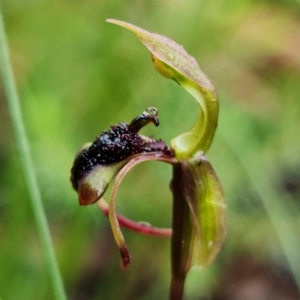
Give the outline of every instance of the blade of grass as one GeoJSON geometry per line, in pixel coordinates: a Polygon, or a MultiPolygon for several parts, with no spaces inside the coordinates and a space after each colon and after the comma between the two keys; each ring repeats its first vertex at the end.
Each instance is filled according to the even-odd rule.
{"type": "MultiPolygon", "coordinates": [[[[261,164],[257,169],[257,159],[255,155],[246,159],[238,150],[240,145],[235,140],[230,138],[225,130],[220,126],[219,132],[225,144],[234,155],[239,162],[250,182],[254,190],[259,197],[266,211],[266,213],[274,229],[286,260],[298,288],[300,292],[300,268],[298,267],[299,263],[299,248],[300,246],[298,229],[296,228],[288,221],[290,216],[292,216],[297,209],[294,205],[290,195],[286,194],[280,196],[280,201],[277,202],[278,196],[272,182],[268,178],[265,174],[264,170],[269,170],[270,166],[274,165],[274,161],[270,161],[269,155],[264,155],[264,157],[259,159],[261,164]]],[[[275,170],[272,169],[274,175],[278,177],[275,170]]]]}
{"type": "Polygon", "coordinates": [[[47,267],[50,277],[55,298],[55,299],[60,300],[66,299],[66,297],[61,277],[55,255],[51,239],[50,233],[41,199],[40,191],[37,182],[30,151],[29,145],[24,126],[15,82],[9,57],[9,52],[5,32],[1,8],[0,5],[0,66],[10,115],[14,131],[16,136],[16,140],[27,186],[35,219],[45,258],[47,267]]]}

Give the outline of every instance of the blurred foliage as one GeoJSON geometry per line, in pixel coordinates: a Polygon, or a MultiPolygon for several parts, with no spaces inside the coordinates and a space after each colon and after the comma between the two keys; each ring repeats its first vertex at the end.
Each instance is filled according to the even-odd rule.
{"type": "MultiPolygon", "coordinates": [[[[300,191],[300,144],[299,139],[300,117],[300,1],[217,0],[211,1],[192,0],[70,1],[4,0],[2,3],[13,64],[32,153],[62,275],[70,299],[167,299],[170,275],[169,239],[143,236],[124,230],[133,258],[132,266],[126,272],[120,271],[118,250],[114,243],[108,222],[97,206],[79,207],[76,193],[72,190],[69,178],[74,155],[83,143],[91,141],[103,130],[120,121],[129,121],[149,106],[156,106],[160,112],[161,125],[158,129],[150,126],[142,132],[168,141],[191,126],[196,118],[197,103],[185,99],[192,98],[173,83],[160,77],[153,68],[149,55],[132,34],[104,22],[107,17],[128,21],[151,31],[166,35],[185,46],[186,50],[197,59],[202,69],[210,78],[219,92],[221,111],[216,137],[209,153],[209,157],[224,187],[228,209],[228,238],[215,263],[206,270],[192,269],[187,280],[186,299],[299,299],[298,290],[300,279],[292,262],[300,261],[300,241],[296,234],[300,229],[299,207],[300,191]]],[[[0,82],[0,281],[0,297],[4,299],[53,299],[21,171],[2,87],[0,82]]],[[[118,195],[118,210],[133,219],[147,221],[158,226],[169,226],[171,217],[171,195],[169,191],[170,167],[153,162],[138,166],[125,180],[118,195]]]]}

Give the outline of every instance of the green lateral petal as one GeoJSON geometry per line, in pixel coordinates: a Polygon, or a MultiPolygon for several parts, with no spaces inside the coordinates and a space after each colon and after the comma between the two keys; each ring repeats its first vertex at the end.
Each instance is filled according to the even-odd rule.
{"type": "MultiPolygon", "coordinates": [[[[183,242],[179,248],[181,249],[173,250],[177,253],[173,259],[182,263],[177,265],[177,272],[182,274],[189,269],[191,263],[201,267],[205,267],[213,261],[220,249],[225,239],[226,233],[226,208],[222,189],[219,181],[211,165],[205,157],[201,153],[197,153],[194,158],[187,161],[181,162],[173,167],[173,179],[172,188],[175,195],[175,201],[179,202],[174,204],[174,208],[182,206],[181,210],[173,211],[173,220],[179,219],[177,215],[181,214],[182,221],[181,224],[182,228],[179,228],[179,221],[173,222],[173,237],[179,241],[183,242]],[[176,238],[177,233],[179,233],[178,237],[176,238]]],[[[174,248],[179,246],[174,244],[174,248]]]]}
{"type": "Polygon", "coordinates": [[[120,250],[121,258],[121,265],[122,269],[126,269],[129,265],[131,261],[131,256],[124,237],[121,230],[116,210],[116,196],[118,188],[121,182],[129,170],[130,170],[136,165],[142,162],[152,160],[158,161],[162,161],[171,164],[177,163],[177,160],[168,156],[162,154],[156,153],[145,153],[138,156],[132,157],[130,161],[121,169],[117,176],[114,184],[112,188],[112,191],[109,203],[109,218],[114,237],[117,244],[120,250]]]}
{"type": "Polygon", "coordinates": [[[191,157],[198,151],[206,152],[211,144],[217,124],[218,114],[218,103],[216,93],[212,84],[205,74],[200,69],[195,59],[188,54],[183,47],[168,38],[158,34],[152,33],[126,22],[109,19],[107,21],[121,26],[135,33],[137,36],[148,49],[151,52],[153,61],[155,67],[163,76],[174,80],[190,93],[196,99],[200,106],[200,112],[197,120],[193,128],[189,131],[175,138],[171,142],[171,146],[175,153],[176,158],[181,159],[185,159],[191,157]]]}

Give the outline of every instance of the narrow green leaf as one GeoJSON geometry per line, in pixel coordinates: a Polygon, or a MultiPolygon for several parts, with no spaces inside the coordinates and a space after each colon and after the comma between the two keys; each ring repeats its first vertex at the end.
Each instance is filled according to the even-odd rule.
{"type": "Polygon", "coordinates": [[[13,127],[15,134],[17,147],[19,151],[20,164],[21,164],[20,168],[23,168],[24,177],[26,181],[31,206],[35,220],[37,229],[45,259],[46,266],[48,270],[53,291],[53,299],[60,300],[67,299],[57,261],[55,254],[54,249],[46,216],[42,201],[40,192],[30,151],[30,147],[26,132],[20,105],[20,103],[13,72],[10,60],[8,44],[6,38],[5,30],[3,21],[1,3],[0,4],[0,71],[3,81],[3,86],[13,127]]]}
{"type": "Polygon", "coordinates": [[[212,84],[205,74],[200,69],[195,59],[186,52],[183,47],[168,38],[158,34],[152,33],[126,22],[111,19],[107,19],[108,22],[116,24],[125,28],[135,33],[140,40],[148,49],[151,53],[153,62],[155,67],[163,76],[174,80],[190,93],[196,99],[200,106],[200,112],[194,127],[188,132],[182,134],[171,141],[171,146],[175,153],[176,158],[181,159],[185,159],[191,157],[199,150],[206,152],[211,144],[217,124],[218,114],[218,103],[216,93],[212,84]]]}

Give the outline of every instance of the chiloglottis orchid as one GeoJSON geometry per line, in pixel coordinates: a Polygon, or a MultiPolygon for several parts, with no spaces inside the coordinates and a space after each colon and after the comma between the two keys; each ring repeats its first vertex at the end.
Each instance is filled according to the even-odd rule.
{"type": "Polygon", "coordinates": [[[223,193],[219,180],[205,154],[212,142],[217,124],[218,116],[218,102],[216,93],[212,84],[205,74],[200,69],[195,59],[186,52],[183,47],[166,37],[145,30],[126,22],[109,19],[107,21],[121,26],[133,32],[149,50],[155,67],[162,76],[172,79],[181,86],[195,98],[199,105],[198,117],[192,129],[172,139],[169,146],[163,141],[141,135],[138,131],[148,124],[159,125],[158,110],[153,107],[147,108],[144,112],[129,123],[120,123],[101,133],[93,143],[85,144],[76,156],[71,172],[71,180],[74,188],[78,193],[80,205],[87,205],[97,202],[102,211],[108,216],[115,239],[121,253],[121,266],[126,269],[130,262],[130,254],[119,225],[121,225],[142,233],[171,236],[172,287],[183,282],[188,271],[192,265],[205,267],[213,261],[223,244],[226,234],[226,207],[224,201],[223,193]],[[149,160],[159,161],[170,164],[173,169],[173,176],[171,180],[171,189],[173,196],[172,229],[157,228],[130,220],[116,213],[116,194],[120,183],[128,171],[136,165],[149,160]],[[103,196],[109,184],[115,176],[115,180],[108,205],[105,201],[103,196]]]}

